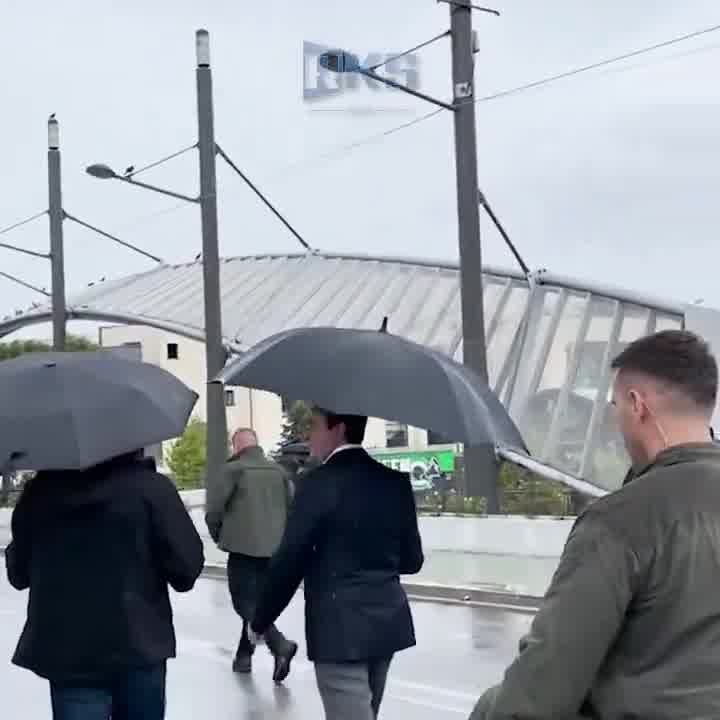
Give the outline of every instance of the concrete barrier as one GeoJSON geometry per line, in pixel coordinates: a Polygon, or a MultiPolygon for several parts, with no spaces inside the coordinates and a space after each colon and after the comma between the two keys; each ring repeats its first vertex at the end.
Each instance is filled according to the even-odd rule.
{"type": "MultiPolygon", "coordinates": [[[[454,596],[459,595],[476,600],[506,597],[509,601],[541,597],[547,588],[574,520],[570,518],[507,516],[479,517],[445,516],[421,516],[419,522],[426,559],[422,573],[405,580],[417,595],[424,586],[430,596],[445,596],[451,588],[454,596]]],[[[216,547],[207,532],[204,521],[205,492],[201,490],[180,493],[203,539],[208,566],[216,573],[223,574],[227,556],[216,547]]],[[[10,509],[0,509],[0,547],[4,547],[10,539],[10,509]]]]}
{"type": "MultiPolygon", "coordinates": [[[[419,521],[426,561],[421,573],[405,580],[407,585],[414,588],[425,587],[431,596],[444,595],[448,589],[456,590],[465,597],[479,600],[483,597],[492,598],[501,595],[511,602],[516,599],[526,604],[528,598],[538,598],[544,595],[575,519],[573,518],[506,516],[443,516],[421,516],[419,521]]],[[[221,569],[227,560],[225,554],[217,549],[207,533],[204,522],[205,492],[201,490],[180,493],[204,540],[208,562],[221,569]]]]}

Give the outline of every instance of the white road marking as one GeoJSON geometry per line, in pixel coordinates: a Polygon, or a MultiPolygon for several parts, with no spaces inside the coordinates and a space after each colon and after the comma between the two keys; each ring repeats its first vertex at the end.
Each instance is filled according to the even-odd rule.
{"type": "Polygon", "coordinates": [[[414,705],[439,711],[455,713],[461,715],[467,716],[469,712],[472,708],[460,708],[439,703],[432,702],[395,694],[391,692],[387,694],[387,698],[392,700],[399,701],[414,705]]]}
{"type": "MultiPolygon", "coordinates": [[[[388,681],[388,698],[427,708],[461,714],[466,714],[480,695],[478,693],[464,692],[422,683],[417,683],[396,678],[391,675],[388,681]],[[444,697],[467,703],[466,707],[461,708],[435,701],[444,697]],[[433,699],[410,697],[402,692],[412,690],[435,697],[433,699]]],[[[234,655],[234,650],[219,644],[183,635],[178,637],[178,660],[181,661],[186,658],[200,658],[211,661],[224,666],[228,666],[228,657],[234,655]]],[[[314,667],[312,663],[302,660],[294,660],[293,665],[293,674],[314,672],[314,667]]],[[[271,667],[270,656],[259,658],[259,664],[271,667]]]]}
{"type": "Polygon", "coordinates": [[[406,689],[429,693],[429,694],[442,695],[463,700],[475,701],[478,697],[477,693],[472,693],[448,689],[422,683],[418,683],[396,679],[391,675],[388,682],[390,686],[399,686],[406,689]]]}

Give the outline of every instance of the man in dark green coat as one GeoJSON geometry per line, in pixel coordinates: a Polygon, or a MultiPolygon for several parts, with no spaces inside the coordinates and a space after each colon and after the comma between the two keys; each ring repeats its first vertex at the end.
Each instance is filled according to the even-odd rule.
{"type": "Polygon", "coordinates": [[[608,720],[633,717],[672,720],[720,717],[720,447],[708,438],[708,427],[716,405],[719,368],[705,341],[685,331],[668,331],[633,342],[614,362],[616,375],[613,397],[618,422],[636,472],[631,482],[620,490],[593,503],[576,521],[545,599],[501,685],[485,693],[472,713],[472,720],[552,720],[586,717],[608,720]]]}
{"type": "MultiPolygon", "coordinates": [[[[248,633],[248,623],[253,619],[259,594],[262,590],[270,560],[279,545],[283,535],[292,499],[292,485],[281,467],[267,458],[259,446],[255,432],[249,429],[239,429],[232,437],[233,455],[226,465],[222,477],[207,489],[206,523],[211,536],[222,550],[228,553],[228,582],[234,608],[243,620],[242,634],[233,665],[234,672],[249,673],[253,669],[251,660],[254,648],[248,633]]],[[[275,659],[274,679],[278,684],[286,678],[290,670],[290,664],[298,649],[297,644],[288,640],[274,625],[265,636],[268,647],[275,659]]]]}

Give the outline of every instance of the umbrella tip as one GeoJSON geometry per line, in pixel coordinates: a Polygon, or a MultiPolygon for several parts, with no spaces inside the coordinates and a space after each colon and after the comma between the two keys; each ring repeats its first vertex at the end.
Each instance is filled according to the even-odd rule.
{"type": "Polygon", "coordinates": [[[388,318],[386,315],[383,319],[381,327],[379,331],[381,333],[387,333],[388,329],[388,318]]]}

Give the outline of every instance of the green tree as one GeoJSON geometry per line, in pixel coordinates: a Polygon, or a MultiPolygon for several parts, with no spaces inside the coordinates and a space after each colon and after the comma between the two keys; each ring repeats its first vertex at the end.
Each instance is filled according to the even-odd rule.
{"type": "MultiPolygon", "coordinates": [[[[27,353],[38,352],[48,352],[52,349],[50,344],[44,341],[32,339],[25,340],[16,340],[0,343],[0,361],[15,358],[27,353]]],[[[79,352],[94,351],[98,349],[98,346],[86,337],[73,335],[68,335],[66,339],[66,351],[79,352]]]]}
{"type": "Polygon", "coordinates": [[[206,454],[207,446],[206,437],[207,431],[206,424],[197,418],[192,418],[186,428],[182,436],[173,443],[166,456],[168,468],[175,483],[179,489],[184,490],[192,489],[201,487],[206,464],[206,454]]]}
{"type": "Polygon", "coordinates": [[[284,441],[302,441],[307,440],[309,436],[312,413],[311,409],[304,401],[296,401],[291,403],[285,414],[282,432],[282,437],[284,441]]]}

